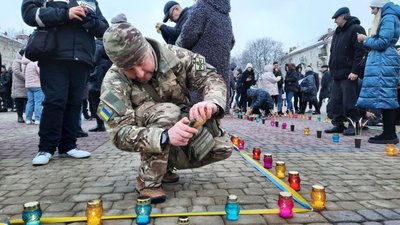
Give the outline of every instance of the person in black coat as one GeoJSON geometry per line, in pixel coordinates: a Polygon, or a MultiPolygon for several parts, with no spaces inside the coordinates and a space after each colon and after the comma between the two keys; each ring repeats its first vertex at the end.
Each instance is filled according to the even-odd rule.
{"type": "Polygon", "coordinates": [[[251,63],[246,64],[246,68],[243,72],[240,77],[237,85],[240,91],[240,99],[238,107],[243,111],[245,112],[247,109],[248,105],[251,105],[251,101],[252,100],[247,97],[247,90],[249,90],[251,86],[256,84],[255,75],[253,67],[251,63]]]}
{"type": "Polygon", "coordinates": [[[81,0],[57,1],[29,0],[23,0],[21,8],[22,16],[25,23],[31,26],[39,28],[43,30],[50,29],[55,31],[56,44],[53,57],[42,58],[39,60],[40,74],[40,80],[45,97],[39,131],[39,151],[32,161],[35,166],[47,164],[52,158],[57,148],[59,153],[68,157],[77,158],[85,158],[90,157],[91,153],[77,148],[76,139],[79,129],[79,120],[80,116],[83,91],[86,84],[86,80],[94,64],[95,42],[95,37],[101,38],[108,27],[108,23],[102,14],[97,1],[95,0],[81,0]]]}
{"type": "Polygon", "coordinates": [[[301,115],[305,113],[306,106],[309,101],[310,105],[314,106],[316,110],[314,114],[320,114],[320,111],[318,106],[318,102],[317,95],[318,89],[316,85],[314,73],[311,67],[307,66],[305,70],[306,71],[305,76],[305,78],[301,81],[300,85],[301,95],[302,95],[301,100],[301,109],[300,107],[301,115]]]}
{"type": "MultiPolygon", "coordinates": [[[[320,69],[320,72],[324,75],[322,75],[320,92],[319,94],[319,98],[318,107],[321,108],[323,103],[324,98],[325,99],[328,99],[329,102],[329,100],[331,92],[331,88],[333,80],[330,71],[329,73],[329,69],[328,65],[322,65],[320,69]]],[[[327,107],[327,114],[329,114],[331,113],[331,109],[327,107]]]]}
{"type": "Polygon", "coordinates": [[[286,113],[294,113],[293,108],[292,98],[293,98],[295,93],[298,92],[299,88],[298,79],[298,73],[297,73],[295,64],[290,63],[285,65],[285,69],[287,73],[284,82],[284,88],[286,95],[287,104],[287,108],[286,113]]]}
{"type": "Polygon", "coordinates": [[[10,73],[7,70],[5,65],[1,65],[0,78],[0,112],[7,112],[9,107],[9,103],[10,99],[9,94],[12,81],[11,78],[12,77],[10,73]]]}
{"type": "Polygon", "coordinates": [[[251,88],[247,90],[247,94],[248,98],[252,99],[252,102],[250,106],[250,111],[246,112],[249,114],[253,113],[256,114],[260,114],[260,110],[265,110],[267,116],[274,107],[274,101],[268,92],[261,89],[251,88]]]}
{"type": "Polygon", "coordinates": [[[160,32],[163,38],[167,44],[170,44],[175,45],[176,41],[181,33],[181,31],[184,25],[189,17],[191,13],[191,8],[189,7],[182,9],[180,5],[176,2],[174,1],[170,1],[165,4],[164,9],[164,17],[163,22],[166,23],[169,19],[173,22],[177,24],[173,27],[168,26],[162,23],[157,23],[156,26],[157,31],[160,32]]]}
{"type": "Polygon", "coordinates": [[[331,129],[325,130],[326,133],[342,133],[345,135],[355,135],[355,129],[351,124],[346,131],[345,129],[344,122],[349,118],[353,121],[359,121],[360,115],[356,104],[358,97],[358,84],[357,80],[364,70],[364,67],[360,64],[365,54],[365,50],[362,43],[359,43],[357,39],[357,33],[365,34],[365,30],[360,24],[359,19],[350,15],[350,10],[346,7],[344,7],[337,10],[337,11],[332,18],[338,26],[333,35],[331,47],[331,53],[329,61],[329,66],[333,79],[333,83],[331,93],[331,98],[333,110],[333,117],[332,124],[335,126],[331,129]]]}

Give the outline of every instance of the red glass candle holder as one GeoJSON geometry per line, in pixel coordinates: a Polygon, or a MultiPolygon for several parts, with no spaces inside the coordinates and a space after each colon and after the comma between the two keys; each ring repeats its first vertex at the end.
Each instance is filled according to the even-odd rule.
{"type": "Polygon", "coordinates": [[[300,184],[301,180],[300,177],[299,172],[295,171],[290,171],[289,174],[288,180],[290,187],[296,191],[300,191],[300,184]]]}
{"type": "Polygon", "coordinates": [[[254,147],[253,150],[253,159],[258,160],[260,160],[261,151],[260,147],[254,147]]]}
{"type": "Polygon", "coordinates": [[[263,161],[264,163],[264,168],[269,169],[271,169],[273,165],[273,163],[272,165],[273,161],[272,154],[267,154],[269,153],[265,154],[264,155],[263,161]]]}
{"type": "Polygon", "coordinates": [[[280,192],[279,201],[278,199],[279,213],[280,217],[285,218],[291,218],[293,217],[293,213],[294,201],[292,195],[288,192],[280,192]]]}
{"type": "Polygon", "coordinates": [[[241,139],[239,139],[238,142],[238,147],[241,151],[242,150],[244,149],[245,141],[241,139]]]}

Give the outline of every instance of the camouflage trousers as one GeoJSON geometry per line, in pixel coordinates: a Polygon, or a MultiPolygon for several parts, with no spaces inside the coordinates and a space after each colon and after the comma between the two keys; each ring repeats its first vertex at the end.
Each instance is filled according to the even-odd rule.
{"type": "MultiPolygon", "coordinates": [[[[165,146],[163,153],[152,153],[140,152],[141,156],[141,163],[139,167],[139,177],[144,183],[145,187],[157,187],[161,186],[163,176],[165,175],[168,170],[172,170],[173,168],[180,169],[198,168],[209,164],[229,158],[232,153],[232,144],[229,137],[225,132],[221,132],[221,135],[214,137],[215,145],[211,150],[202,160],[198,161],[190,162],[186,153],[188,147],[178,147],[169,145],[165,146]]],[[[165,128],[166,129],[171,127],[182,118],[181,107],[171,103],[159,103],[147,102],[136,109],[136,118],[141,126],[165,128]]]]}

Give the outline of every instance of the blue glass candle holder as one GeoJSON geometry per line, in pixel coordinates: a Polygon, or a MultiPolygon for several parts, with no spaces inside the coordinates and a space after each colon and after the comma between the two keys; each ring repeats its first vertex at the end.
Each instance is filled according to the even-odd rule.
{"type": "Polygon", "coordinates": [[[24,210],[22,214],[22,220],[23,220],[25,225],[40,225],[40,219],[42,215],[42,210],[41,210],[39,202],[35,201],[36,202],[30,202],[23,204],[24,210]]]}
{"type": "Polygon", "coordinates": [[[339,143],[340,139],[340,138],[339,134],[333,134],[332,139],[333,142],[335,143],[339,143]]]}
{"type": "Polygon", "coordinates": [[[259,117],[256,117],[256,121],[258,124],[261,120],[259,117]]]}
{"type": "Polygon", "coordinates": [[[141,197],[137,199],[137,204],[135,208],[136,213],[137,215],[136,220],[136,224],[141,225],[146,225],[150,223],[151,219],[150,215],[152,210],[151,199],[148,197],[141,197]]]}
{"type": "Polygon", "coordinates": [[[239,217],[240,207],[237,201],[237,196],[235,195],[229,195],[227,201],[226,206],[225,204],[226,219],[229,221],[237,221],[239,217]]]}

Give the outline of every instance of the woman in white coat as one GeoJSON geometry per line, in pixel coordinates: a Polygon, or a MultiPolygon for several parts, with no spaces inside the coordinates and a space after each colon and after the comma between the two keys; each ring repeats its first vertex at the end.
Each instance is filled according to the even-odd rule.
{"type": "Polygon", "coordinates": [[[260,76],[258,85],[259,87],[260,88],[268,92],[274,100],[276,103],[279,91],[278,93],[278,84],[277,84],[282,78],[281,76],[275,77],[275,75],[273,73],[273,65],[271,64],[267,64],[264,68],[264,73],[260,76]]]}

